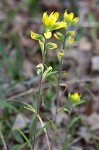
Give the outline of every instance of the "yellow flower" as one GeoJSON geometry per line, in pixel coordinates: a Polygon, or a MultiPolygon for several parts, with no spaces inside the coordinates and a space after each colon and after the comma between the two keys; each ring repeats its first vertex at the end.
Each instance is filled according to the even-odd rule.
{"type": "Polygon", "coordinates": [[[53,12],[48,16],[47,12],[44,12],[42,19],[43,25],[44,23],[45,31],[46,32],[48,32],[62,28],[66,28],[66,22],[60,21],[62,22],[57,22],[57,21],[59,17],[59,13],[57,12],[53,13],[55,12],[53,12]]]}
{"type": "Polygon", "coordinates": [[[71,21],[73,20],[74,15],[75,14],[71,12],[68,16],[68,20],[71,21]]]}
{"type": "Polygon", "coordinates": [[[71,94],[69,93],[68,97],[71,102],[76,103],[80,101],[80,97],[82,97],[77,93],[71,94]]]}
{"type": "Polygon", "coordinates": [[[57,20],[59,16],[59,13],[57,12],[53,13],[55,12],[53,12],[48,16],[47,12],[44,12],[42,19],[43,24],[47,27],[53,26],[57,20]]]}
{"type": "Polygon", "coordinates": [[[66,10],[64,13],[64,18],[65,22],[69,25],[67,26],[71,25],[70,26],[74,25],[78,23],[79,19],[77,16],[75,19],[74,14],[72,11],[69,15],[66,10]]]}

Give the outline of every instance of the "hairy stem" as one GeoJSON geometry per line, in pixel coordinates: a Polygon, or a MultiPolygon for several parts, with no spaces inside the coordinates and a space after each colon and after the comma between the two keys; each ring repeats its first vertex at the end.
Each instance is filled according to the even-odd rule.
{"type": "MultiPolygon", "coordinates": [[[[56,106],[55,121],[55,125],[56,127],[57,116],[59,107],[60,95],[60,85],[61,77],[62,65],[63,61],[63,57],[62,57],[59,64],[59,73],[58,82],[57,93],[56,97],[57,101],[56,106]]],[[[54,131],[53,134],[52,139],[51,150],[53,149],[53,147],[55,139],[56,131],[54,131]]],[[[66,35],[64,35],[63,48],[63,52],[65,49],[65,45],[66,35]]]]}

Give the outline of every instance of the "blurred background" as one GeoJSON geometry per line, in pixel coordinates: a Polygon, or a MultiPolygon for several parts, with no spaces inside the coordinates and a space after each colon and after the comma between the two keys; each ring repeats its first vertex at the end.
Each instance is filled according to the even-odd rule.
{"type": "MultiPolygon", "coordinates": [[[[66,49],[64,58],[63,67],[63,71],[67,71],[66,76],[62,80],[67,87],[66,92],[62,96],[60,102],[60,107],[64,104],[69,91],[72,92],[77,92],[81,94],[83,99],[86,100],[86,104],[85,104],[74,110],[74,113],[80,113],[83,119],[75,127],[76,132],[73,137],[73,140],[76,139],[78,140],[72,145],[70,150],[99,150],[99,0],[0,0],[0,138],[4,137],[8,150],[18,150],[21,144],[25,150],[24,145],[24,141],[22,137],[15,129],[18,128],[22,129],[27,136],[29,136],[29,127],[31,123],[32,114],[23,109],[23,105],[19,102],[24,102],[29,103],[35,105],[37,104],[37,96],[36,92],[38,87],[38,82],[39,80],[36,74],[36,65],[42,60],[40,49],[38,42],[34,41],[30,38],[30,34],[31,30],[38,33],[43,33],[42,19],[41,21],[43,12],[47,11],[49,13],[57,11],[60,13],[60,19],[62,19],[63,14],[66,9],[70,12],[74,12],[75,16],[79,16],[80,20],[78,24],[75,28],[76,32],[75,41],[70,47],[66,49]],[[17,113],[12,106],[5,102],[9,102],[18,109],[17,113]],[[89,126],[91,131],[87,130],[89,126]]],[[[46,123],[46,118],[45,111],[50,116],[54,116],[55,102],[55,96],[56,92],[55,88],[49,83],[54,81],[51,79],[46,81],[46,85],[43,92],[44,100],[46,101],[44,106],[42,106],[40,111],[43,119],[46,123]]],[[[51,64],[56,71],[58,68],[58,62],[55,51],[49,51],[46,59],[47,65],[51,64]]],[[[64,121],[67,117],[66,113],[62,113],[58,119],[59,131],[62,140],[64,137],[64,133],[63,129],[65,124],[64,121]]],[[[35,149],[39,150],[40,149],[44,150],[47,147],[41,144],[45,142],[45,139],[38,139],[35,149]]],[[[57,142],[55,149],[60,150],[62,149],[60,142],[57,142]]],[[[0,140],[0,150],[4,150],[2,140],[0,140]]],[[[65,88],[61,88],[61,92],[63,92],[65,88]]],[[[59,45],[61,48],[61,43],[59,45]]]]}

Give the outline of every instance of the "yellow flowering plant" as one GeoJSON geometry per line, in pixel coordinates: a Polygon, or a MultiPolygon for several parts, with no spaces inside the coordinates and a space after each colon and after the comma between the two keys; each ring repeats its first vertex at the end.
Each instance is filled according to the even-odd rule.
{"type": "MultiPolygon", "coordinates": [[[[36,66],[37,70],[37,75],[39,75],[40,79],[39,83],[38,96],[38,102],[37,107],[36,109],[29,105],[25,107],[28,110],[32,111],[36,116],[33,134],[32,141],[31,143],[27,140],[30,146],[31,150],[34,149],[35,145],[36,138],[38,133],[36,132],[37,122],[37,118],[40,120],[42,127],[40,131],[38,132],[40,132],[44,131],[47,142],[47,149],[49,150],[53,150],[53,146],[54,144],[56,131],[53,131],[52,141],[51,142],[51,146],[50,144],[46,128],[47,125],[44,125],[42,118],[40,117],[40,113],[39,113],[42,96],[42,85],[44,80],[57,73],[58,73],[57,93],[56,100],[57,98],[56,107],[55,119],[54,124],[52,119],[51,123],[55,125],[53,126],[57,126],[56,122],[58,114],[60,111],[64,111],[68,113],[70,116],[72,109],[71,111],[71,106],[73,107],[77,105],[82,103],[81,96],[77,93],[72,94],[70,93],[68,94],[69,104],[70,102],[70,107],[66,107],[68,106],[66,104],[60,108],[59,109],[60,91],[61,76],[63,59],[65,52],[66,45],[71,44],[74,42],[74,38],[75,32],[74,30],[69,30],[70,27],[75,25],[78,23],[79,19],[78,17],[74,17],[74,15],[73,13],[69,13],[69,15],[66,10],[64,13],[63,20],[58,22],[59,14],[58,12],[52,12],[52,13],[48,15],[47,12],[45,12],[43,13],[42,22],[44,26],[44,31],[43,35],[36,33],[33,31],[31,31],[31,38],[38,41],[41,49],[42,57],[42,62],[41,62],[36,66]],[[50,50],[56,49],[58,47],[56,43],[51,42],[47,41],[52,37],[52,33],[53,29],[55,31],[54,36],[56,39],[61,41],[62,43],[62,48],[57,52],[57,56],[59,60],[59,71],[54,71],[54,70],[51,65],[50,67],[49,65],[47,68],[45,60],[46,54],[47,51],[50,50]],[[64,34],[60,31],[57,30],[62,29],[64,30],[64,34]]],[[[74,118],[68,125],[69,128],[77,121],[79,117],[78,118],[74,118]]],[[[66,144],[67,138],[64,145],[64,150],[66,149],[66,148],[67,142],[66,144]]],[[[66,130],[66,135],[67,133],[67,128],[66,130]]]]}
{"type": "Polygon", "coordinates": [[[62,28],[66,28],[66,22],[62,21],[61,22],[57,22],[57,21],[59,17],[59,13],[57,12],[54,13],[53,11],[48,17],[48,15],[46,11],[43,15],[42,20],[42,21],[44,25],[45,31],[44,35],[46,39],[49,39],[52,35],[52,31],[55,30],[62,28]]]}
{"type": "Polygon", "coordinates": [[[78,17],[74,17],[74,13],[72,12],[68,14],[66,10],[64,13],[64,19],[67,24],[68,28],[69,26],[73,26],[77,24],[79,20],[79,18],[78,17]]]}
{"type": "Polygon", "coordinates": [[[68,99],[72,105],[73,107],[81,104],[85,102],[85,101],[81,99],[81,95],[80,95],[77,93],[72,93],[74,94],[68,93],[68,99]]]}

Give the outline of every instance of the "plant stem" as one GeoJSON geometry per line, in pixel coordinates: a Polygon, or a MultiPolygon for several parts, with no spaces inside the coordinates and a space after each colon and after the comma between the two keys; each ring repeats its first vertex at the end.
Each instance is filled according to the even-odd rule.
{"type": "Polygon", "coordinates": [[[66,131],[64,143],[64,150],[66,150],[66,146],[68,146],[66,142],[67,138],[68,130],[68,122],[70,121],[69,117],[70,119],[73,108],[72,104],[70,104],[70,108],[69,115],[68,117],[66,126],[65,131],[66,131]]]}
{"type": "MultiPolygon", "coordinates": [[[[44,131],[45,135],[48,148],[48,150],[50,150],[50,145],[48,136],[46,128],[44,128],[44,131]]],[[[40,116],[41,115],[38,115],[38,119],[39,119],[42,126],[43,128],[44,126],[44,125],[43,121],[40,116]]]]}
{"type": "MultiPolygon", "coordinates": [[[[37,112],[36,120],[35,121],[34,134],[33,146],[33,150],[34,150],[35,143],[36,139],[36,130],[38,117],[37,116],[39,116],[39,112],[41,99],[42,83],[43,83],[43,73],[41,73],[40,80],[39,88],[38,93],[38,99],[37,112]]],[[[46,47],[46,42],[47,42],[45,38],[44,47],[44,53],[42,55],[42,65],[44,66],[45,61],[46,47]]],[[[50,150],[49,144],[48,141],[48,136],[46,136],[46,133],[45,135],[47,142],[48,150],[50,150]]]]}
{"type": "MultiPolygon", "coordinates": [[[[60,93],[60,85],[61,77],[62,65],[63,61],[63,57],[62,57],[59,64],[59,71],[58,84],[57,93],[56,97],[57,101],[56,106],[55,121],[55,125],[56,127],[57,116],[59,107],[60,93]]],[[[55,139],[56,131],[54,131],[53,134],[52,139],[51,150],[53,149],[53,147],[55,139]]],[[[63,48],[63,52],[65,50],[65,46],[66,34],[64,35],[63,48]]]]}

